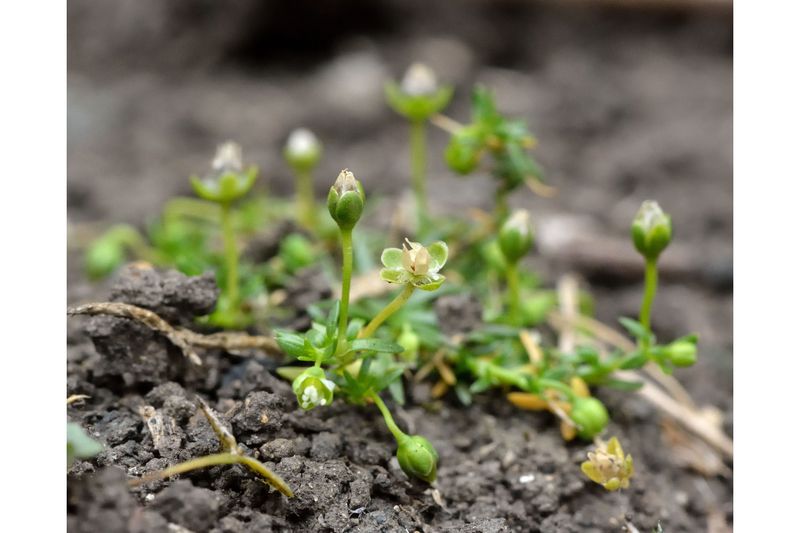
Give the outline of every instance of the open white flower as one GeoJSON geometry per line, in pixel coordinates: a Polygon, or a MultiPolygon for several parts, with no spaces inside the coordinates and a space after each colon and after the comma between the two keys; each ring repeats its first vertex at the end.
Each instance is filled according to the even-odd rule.
{"type": "Polygon", "coordinates": [[[381,271],[381,278],[389,283],[404,284],[411,284],[417,288],[430,291],[434,290],[442,284],[446,277],[438,273],[447,261],[448,253],[447,245],[441,241],[436,242],[425,248],[419,243],[406,240],[402,248],[388,248],[383,251],[381,258],[384,267],[381,271]]]}

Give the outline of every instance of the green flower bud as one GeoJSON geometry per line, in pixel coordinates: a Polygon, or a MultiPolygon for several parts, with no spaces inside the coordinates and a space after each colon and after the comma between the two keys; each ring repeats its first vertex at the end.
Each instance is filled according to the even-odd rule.
{"type": "Polygon", "coordinates": [[[333,400],[333,391],[335,386],[333,382],[328,380],[324,372],[321,368],[315,366],[307,369],[294,379],[292,387],[301,408],[309,410],[317,406],[323,406],[330,405],[333,400]]]}
{"type": "Polygon", "coordinates": [[[570,413],[570,417],[578,427],[578,435],[582,438],[589,440],[603,431],[608,423],[609,416],[604,404],[595,398],[591,397],[577,397],[574,401],[570,413]]]}
{"type": "Polygon", "coordinates": [[[677,367],[688,367],[694,365],[697,360],[697,350],[695,342],[685,339],[680,339],[672,343],[665,347],[665,353],[669,360],[677,367]]]}
{"type": "Polygon", "coordinates": [[[401,467],[406,474],[410,477],[415,477],[423,480],[429,483],[435,482],[437,471],[438,453],[429,441],[425,438],[416,434],[415,436],[407,436],[398,443],[398,448],[396,456],[401,467]]]}
{"type": "Polygon", "coordinates": [[[221,203],[229,203],[245,195],[252,188],[257,176],[257,168],[253,166],[243,170],[241,148],[237,143],[227,142],[218,147],[212,163],[212,172],[202,179],[194,175],[190,179],[193,189],[198,196],[206,200],[221,203]]]}
{"type": "Polygon", "coordinates": [[[408,69],[399,85],[393,82],[387,83],[385,87],[386,99],[390,106],[397,112],[412,121],[423,121],[442,110],[449,102],[452,96],[452,87],[446,86],[440,87],[432,69],[420,63],[414,63],[408,69]]]}
{"type": "Polygon", "coordinates": [[[475,170],[480,160],[483,146],[483,141],[480,128],[472,126],[466,126],[453,134],[445,150],[444,156],[446,163],[451,170],[460,174],[465,175],[475,170]]]}
{"type": "Polygon", "coordinates": [[[396,342],[405,349],[400,355],[405,361],[414,362],[417,360],[420,346],[420,338],[408,323],[404,323],[402,331],[396,342]]]}
{"type": "Polygon", "coordinates": [[[284,156],[289,165],[297,172],[306,172],[312,170],[318,163],[322,154],[322,146],[318,139],[310,130],[303,128],[298,128],[292,132],[288,138],[284,151],[284,156]]]}
{"type": "Polygon", "coordinates": [[[648,200],[642,204],[631,226],[631,237],[636,248],[647,260],[655,260],[670,242],[672,234],[671,217],[663,212],[657,202],[648,200]]]}
{"type": "Polygon", "coordinates": [[[359,220],[364,208],[365,196],[362,184],[354,177],[353,173],[344,168],[340,173],[330,190],[328,196],[327,205],[332,218],[339,226],[341,230],[351,230],[359,220]]]}
{"type": "Polygon", "coordinates": [[[533,243],[533,230],[530,221],[530,214],[525,210],[516,210],[505,222],[500,229],[498,239],[500,247],[507,261],[512,264],[517,262],[529,252],[533,243]]]}

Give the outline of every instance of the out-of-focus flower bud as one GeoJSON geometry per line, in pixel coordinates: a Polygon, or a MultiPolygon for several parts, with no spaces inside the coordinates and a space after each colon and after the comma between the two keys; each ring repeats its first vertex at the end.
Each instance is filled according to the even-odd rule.
{"type": "Polygon", "coordinates": [[[576,397],[573,403],[569,415],[572,420],[578,427],[578,435],[582,438],[587,439],[591,439],[602,432],[605,428],[609,420],[609,416],[604,404],[595,398],[591,397],[576,397]]]}
{"type": "Polygon", "coordinates": [[[696,342],[690,339],[680,339],[671,343],[665,347],[665,352],[669,360],[677,367],[688,367],[694,365],[697,360],[697,351],[696,342]]]}
{"type": "Polygon", "coordinates": [[[392,82],[386,84],[385,89],[387,102],[397,112],[412,121],[419,121],[426,120],[431,116],[440,111],[448,104],[452,96],[452,87],[438,85],[434,71],[429,67],[420,63],[414,63],[407,70],[400,84],[392,82]]]}
{"type": "Polygon", "coordinates": [[[460,174],[464,175],[474,171],[478,164],[484,147],[484,142],[481,129],[474,126],[467,126],[460,129],[452,135],[444,153],[445,162],[451,170],[460,174]]]}
{"type": "Polygon", "coordinates": [[[284,156],[289,165],[297,172],[306,172],[312,170],[318,163],[322,154],[322,146],[314,133],[305,128],[298,128],[289,135],[284,151],[284,156]]]}
{"type": "Polygon", "coordinates": [[[331,216],[341,229],[347,231],[352,230],[360,218],[364,208],[365,196],[362,184],[354,177],[353,173],[346,169],[340,172],[334,184],[329,191],[327,203],[331,216]]]}
{"type": "Polygon", "coordinates": [[[670,242],[672,234],[671,217],[663,212],[657,202],[648,200],[643,203],[634,219],[631,228],[631,237],[636,248],[647,260],[655,260],[670,242]]]}
{"type": "Polygon", "coordinates": [[[529,252],[533,243],[533,230],[530,220],[529,212],[525,210],[516,210],[505,222],[500,229],[498,237],[498,241],[501,249],[507,261],[512,264],[517,262],[529,252]]]}
{"type": "Polygon", "coordinates": [[[253,166],[243,170],[241,148],[237,143],[227,142],[218,147],[212,163],[212,170],[204,179],[193,175],[190,180],[196,194],[206,200],[222,203],[229,203],[245,195],[252,187],[257,176],[257,168],[253,166]]]}

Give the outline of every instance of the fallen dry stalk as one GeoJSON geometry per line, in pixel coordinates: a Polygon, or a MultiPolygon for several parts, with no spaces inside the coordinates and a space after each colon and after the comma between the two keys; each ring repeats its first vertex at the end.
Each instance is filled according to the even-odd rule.
{"type": "Polygon", "coordinates": [[[78,401],[85,400],[90,398],[90,396],[82,394],[74,394],[70,396],[66,399],[67,406],[68,405],[70,405],[78,401]]]}
{"type": "Polygon", "coordinates": [[[154,312],[134,305],[116,302],[99,302],[68,308],[67,314],[71,316],[80,315],[87,315],[91,316],[102,315],[119,317],[136,321],[163,335],[174,345],[194,364],[201,365],[202,361],[193,348],[222,349],[232,353],[242,350],[257,350],[273,355],[282,355],[283,353],[273,338],[264,336],[252,336],[244,333],[232,332],[221,332],[205,335],[183,328],[173,327],[154,312]]]}
{"type": "MultiPolygon", "coordinates": [[[[265,482],[286,496],[291,498],[294,494],[292,490],[281,477],[254,458],[244,454],[233,435],[204,400],[198,396],[197,400],[200,409],[206,417],[220,442],[222,451],[219,453],[200,457],[170,466],[162,470],[148,473],[140,477],[128,480],[128,485],[133,488],[154,481],[168,478],[180,474],[208,467],[230,464],[239,464],[248,468],[262,477],[265,482]]],[[[147,414],[143,412],[142,416],[147,420],[148,416],[152,417],[152,413],[147,414]]]]}

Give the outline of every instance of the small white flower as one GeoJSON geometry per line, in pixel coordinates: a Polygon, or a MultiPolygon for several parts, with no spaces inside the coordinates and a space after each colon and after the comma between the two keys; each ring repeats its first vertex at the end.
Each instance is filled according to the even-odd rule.
{"type": "MultiPolygon", "coordinates": [[[[325,406],[328,402],[326,397],[320,394],[320,392],[316,386],[312,383],[304,388],[300,397],[300,406],[305,409],[310,409],[317,406],[325,406]]],[[[331,393],[336,385],[332,381],[325,379],[321,379],[320,381],[331,393]]]]}
{"type": "Polygon", "coordinates": [[[416,62],[412,64],[405,73],[401,83],[401,88],[404,93],[411,96],[418,96],[429,95],[437,91],[437,81],[435,73],[431,68],[424,64],[416,62]]]}
{"type": "Polygon", "coordinates": [[[212,169],[217,172],[221,173],[225,171],[241,172],[242,168],[242,149],[240,145],[232,141],[228,141],[218,146],[214,159],[212,161],[212,169]]]}
{"type": "Polygon", "coordinates": [[[301,157],[313,153],[319,149],[319,142],[316,136],[309,130],[305,128],[298,128],[292,132],[288,138],[286,146],[287,151],[294,156],[301,157]]]}

